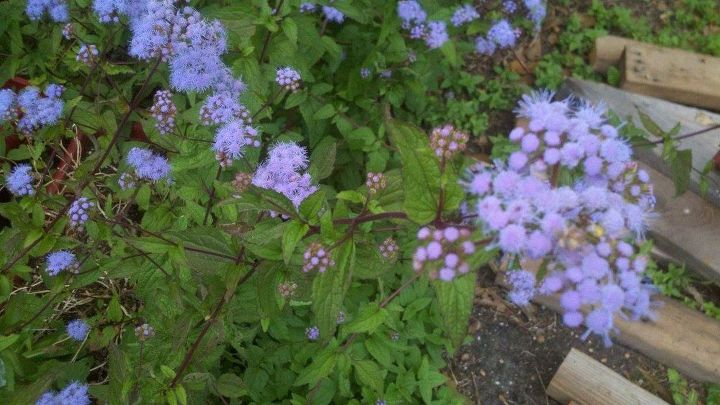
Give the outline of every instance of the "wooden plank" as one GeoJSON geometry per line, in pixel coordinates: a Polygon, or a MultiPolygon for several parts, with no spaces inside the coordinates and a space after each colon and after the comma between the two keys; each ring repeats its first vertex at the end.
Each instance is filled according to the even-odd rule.
{"type": "Polygon", "coordinates": [[[619,66],[623,53],[626,46],[632,44],[641,44],[641,42],[617,36],[608,35],[596,38],[593,48],[589,56],[590,64],[595,71],[603,73],[607,73],[608,69],[612,66],[619,66]]]}
{"type": "Polygon", "coordinates": [[[573,402],[579,405],[668,405],[668,403],[629,381],[591,357],[573,348],[568,354],[548,386],[547,391],[549,396],[561,403],[573,402]]]}
{"type": "MultiPolygon", "coordinates": [[[[655,321],[644,322],[625,320],[619,317],[614,318],[618,334],[613,336],[613,340],[633,349],[663,364],[677,369],[690,377],[699,381],[711,383],[720,383],[720,322],[671,299],[659,297],[662,306],[657,312],[658,316],[655,321]]],[[[557,296],[538,296],[534,301],[561,313],[562,309],[557,296]]]]}
{"type": "Polygon", "coordinates": [[[709,203],[691,191],[676,197],[674,183],[668,177],[648,166],[641,163],[639,165],[649,173],[656,198],[655,217],[650,220],[649,236],[659,249],[687,266],[691,270],[710,280],[720,284],[720,216],[720,208],[709,203]]]}
{"type": "Polygon", "coordinates": [[[685,104],[707,108],[720,111],[720,58],[713,57],[677,49],[656,47],[643,44],[628,44],[625,48],[624,55],[621,61],[621,88],[631,91],[685,104]]]}
{"type": "MultiPolygon", "coordinates": [[[[669,130],[679,123],[681,127],[680,134],[691,133],[720,123],[720,115],[696,108],[688,107],[651,97],[632,93],[599,83],[574,79],[568,79],[558,94],[563,96],[573,95],[597,103],[603,102],[613,111],[638,126],[642,127],[638,112],[641,111],[648,116],[664,130],[669,130]]],[[[693,157],[692,162],[693,168],[698,171],[702,171],[706,163],[711,160],[719,148],[720,142],[720,129],[700,135],[678,141],[678,148],[683,149],[691,149],[693,157]]],[[[669,177],[673,177],[669,167],[660,157],[662,152],[662,145],[652,147],[636,148],[635,152],[636,158],[669,177]]],[[[720,207],[720,177],[716,172],[709,175],[710,189],[705,197],[720,207]]],[[[699,194],[699,176],[698,172],[693,172],[691,189],[699,194]]],[[[653,136],[652,141],[660,140],[653,136]]]]}

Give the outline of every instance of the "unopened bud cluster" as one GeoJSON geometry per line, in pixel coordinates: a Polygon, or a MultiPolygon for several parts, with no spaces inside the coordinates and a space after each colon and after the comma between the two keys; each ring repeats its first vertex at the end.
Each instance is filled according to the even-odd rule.
{"type": "Polygon", "coordinates": [[[467,273],[470,267],[466,261],[467,257],[475,252],[475,245],[470,239],[470,231],[464,228],[450,227],[443,229],[435,229],[424,227],[419,230],[417,237],[421,244],[416,250],[413,257],[413,266],[416,271],[427,271],[428,276],[434,279],[440,279],[444,281],[450,281],[458,275],[467,273]]]}
{"type": "Polygon", "coordinates": [[[316,242],[313,242],[304,253],[304,258],[303,271],[308,272],[316,269],[321,273],[326,271],[330,267],[334,266],[335,263],[327,250],[320,244],[316,242]]]}
{"type": "Polygon", "coordinates": [[[366,185],[370,194],[373,195],[386,188],[387,184],[387,179],[383,173],[377,173],[369,172],[367,174],[366,185]]]}
{"type": "Polygon", "coordinates": [[[433,150],[436,156],[447,159],[452,157],[466,148],[467,143],[469,136],[465,133],[456,129],[451,125],[449,124],[442,127],[436,128],[432,131],[430,138],[431,147],[433,150]]]}
{"type": "Polygon", "coordinates": [[[94,207],[95,203],[89,201],[87,197],[81,197],[73,202],[68,212],[68,215],[70,219],[70,226],[74,228],[78,227],[84,224],[89,218],[89,210],[94,207]]]}
{"type": "Polygon", "coordinates": [[[92,44],[82,44],[76,56],[76,60],[89,66],[93,66],[98,61],[99,52],[96,46],[92,44]]]}
{"type": "Polygon", "coordinates": [[[155,331],[153,327],[146,323],[141,325],[140,325],[135,328],[135,334],[138,339],[142,341],[143,341],[147,340],[151,338],[155,335],[155,331]]]}
{"type": "Polygon", "coordinates": [[[232,183],[232,184],[236,191],[241,192],[241,193],[247,190],[252,183],[253,174],[249,173],[239,172],[235,174],[235,178],[232,183]]]}
{"type": "Polygon", "coordinates": [[[284,89],[294,92],[300,88],[301,82],[301,77],[297,70],[290,67],[285,67],[277,69],[276,79],[276,83],[284,89]]]}
{"type": "Polygon", "coordinates": [[[298,287],[296,283],[288,281],[278,284],[277,288],[278,292],[282,297],[286,299],[292,297],[294,294],[297,288],[298,287]]]}
{"type": "Polygon", "coordinates": [[[172,132],[175,127],[175,120],[177,109],[172,99],[172,93],[167,90],[158,90],[154,96],[154,102],[150,110],[153,117],[156,121],[155,126],[160,134],[164,135],[172,132]]]}
{"type": "Polygon", "coordinates": [[[397,259],[399,248],[396,242],[392,237],[387,237],[389,238],[385,239],[379,247],[379,251],[384,258],[389,261],[393,261],[397,259]]]}

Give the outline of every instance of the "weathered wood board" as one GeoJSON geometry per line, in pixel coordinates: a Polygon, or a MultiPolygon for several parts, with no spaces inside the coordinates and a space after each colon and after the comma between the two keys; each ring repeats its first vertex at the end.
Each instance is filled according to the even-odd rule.
{"type": "Polygon", "coordinates": [[[616,36],[609,35],[596,38],[594,45],[589,57],[590,64],[595,71],[602,73],[606,73],[611,66],[619,66],[625,47],[632,44],[642,44],[642,42],[616,36]]]}
{"type": "Polygon", "coordinates": [[[568,354],[548,386],[547,391],[549,396],[561,403],[567,403],[571,401],[579,405],[668,405],[668,403],[629,381],[591,357],[573,348],[568,354]]]}
{"type": "Polygon", "coordinates": [[[682,50],[634,43],[626,46],[620,65],[621,78],[620,87],[626,90],[684,104],[707,108],[715,111],[720,110],[720,58],[695,53],[682,50]]]}
{"type": "MultiPolygon", "coordinates": [[[[669,130],[679,123],[681,124],[680,134],[685,134],[697,131],[716,124],[720,124],[720,115],[703,110],[680,105],[656,98],[632,93],[599,83],[574,79],[568,79],[558,94],[562,96],[574,95],[591,101],[595,103],[603,102],[613,111],[622,117],[631,120],[637,127],[643,127],[638,112],[639,110],[648,116],[664,130],[669,130]]],[[[692,161],[693,169],[701,172],[707,162],[711,160],[720,148],[720,128],[697,136],[678,141],[679,149],[691,149],[693,157],[692,161]]],[[[662,145],[654,147],[635,148],[636,157],[656,170],[672,178],[669,166],[661,159],[662,145]]],[[[710,190],[705,197],[720,207],[720,176],[712,172],[709,177],[710,190]]],[[[699,193],[698,185],[700,176],[697,172],[693,172],[691,188],[694,192],[699,193]]],[[[660,138],[652,138],[653,142],[660,138]]]]}
{"type": "MultiPolygon", "coordinates": [[[[674,368],[699,381],[713,383],[720,383],[720,322],[671,299],[659,298],[663,305],[657,312],[658,316],[656,320],[647,322],[630,321],[615,317],[615,325],[620,333],[613,336],[613,340],[633,349],[661,363],[674,368]]],[[[534,300],[558,312],[563,312],[557,297],[539,296],[534,300]]]]}

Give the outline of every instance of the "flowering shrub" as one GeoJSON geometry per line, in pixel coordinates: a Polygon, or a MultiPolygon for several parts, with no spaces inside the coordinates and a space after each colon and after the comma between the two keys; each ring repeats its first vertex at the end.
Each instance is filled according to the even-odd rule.
{"type": "MultiPolygon", "coordinates": [[[[478,164],[462,154],[474,135],[448,124],[424,132],[407,121],[424,125],[424,96],[459,64],[447,22],[433,16],[451,16],[451,26],[483,24],[476,10],[424,9],[417,2],[337,1],[325,5],[287,1],[218,4],[167,0],[13,1],[0,12],[9,23],[0,46],[10,57],[0,75],[9,88],[0,92],[0,115],[4,140],[18,139],[19,148],[3,148],[3,183],[13,197],[0,205],[0,214],[11,223],[1,230],[0,395],[11,403],[167,402],[172,404],[225,402],[378,403],[456,402],[461,400],[442,374],[443,354],[462,344],[471,310],[477,270],[500,251],[515,270],[508,274],[512,300],[523,305],[535,294],[562,293],[566,325],[580,326],[609,340],[613,316],[651,316],[650,291],[640,278],[647,258],[632,245],[641,235],[653,199],[648,177],[632,165],[629,148],[598,107],[552,101],[548,93],[525,98],[519,111],[529,122],[509,135],[517,150],[493,167],[478,164]],[[412,36],[424,39],[429,49],[408,49],[412,36]],[[30,85],[20,89],[18,77],[29,79],[30,85]]],[[[517,33],[508,21],[488,27],[487,40],[499,47],[511,46],[517,33]]],[[[531,20],[539,23],[541,2],[524,1],[531,20]]],[[[505,1],[498,15],[517,13],[522,4],[505,1]]]]}

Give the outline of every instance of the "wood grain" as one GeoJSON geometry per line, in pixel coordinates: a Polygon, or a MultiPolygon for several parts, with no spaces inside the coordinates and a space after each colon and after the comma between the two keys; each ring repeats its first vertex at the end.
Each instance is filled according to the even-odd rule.
{"type": "Polygon", "coordinates": [[[547,392],[549,396],[561,403],[571,402],[580,405],[668,405],[666,402],[627,380],[623,377],[589,356],[575,349],[571,349],[547,388],[547,392]]]}
{"type": "Polygon", "coordinates": [[[595,71],[602,73],[606,73],[610,67],[619,65],[626,46],[632,44],[641,44],[641,42],[617,36],[608,35],[596,38],[594,45],[589,57],[590,64],[595,71]]]}
{"type": "Polygon", "coordinates": [[[621,78],[620,87],[627,90],[684,104],[707,108],[714,110],[720,110],[720,58],[713,57],[677,49],[665,48],[638,43],[631,43],[626,46],[620,66],[621,78]]]}

